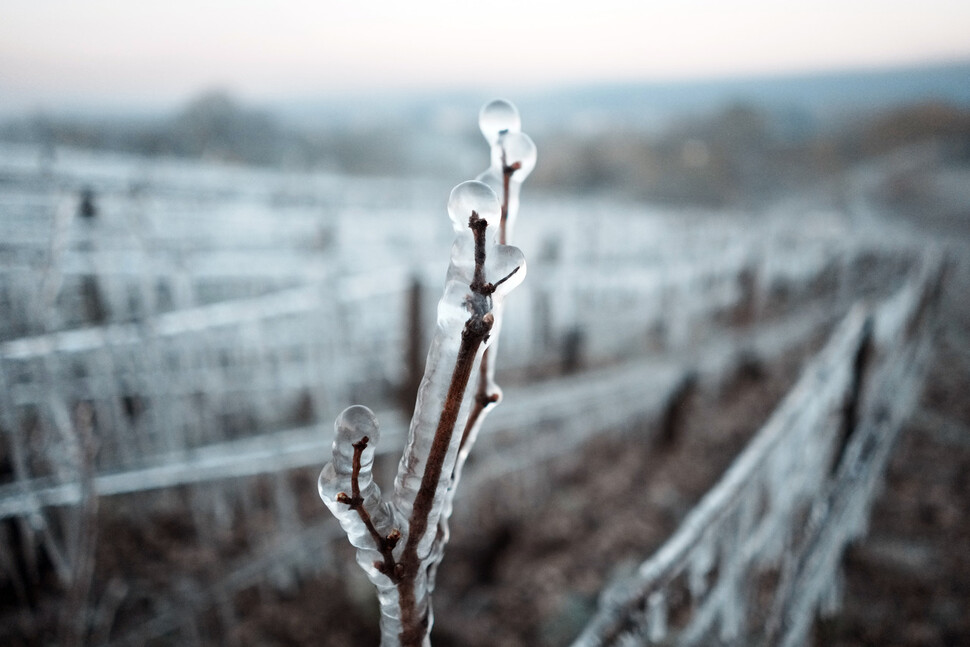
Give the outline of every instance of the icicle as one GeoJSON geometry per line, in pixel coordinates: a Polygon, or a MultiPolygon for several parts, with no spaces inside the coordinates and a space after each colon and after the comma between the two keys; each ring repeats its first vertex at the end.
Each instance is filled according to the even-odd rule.
{"type": "Polygon", "coordinates": [[[496,99],[483,106],[479,115],[479,124],[481,132],[490,145],[494,146],[501,135],[511,132],[518,132],[521,127],[520,115],[516,107],[506,100],[496,99]]]}
{"type": "Polygon", "coordinates": [[[617,643],[618,647],[642,647],[642,640],[640,636],[631,632],[626,632],[617,637],[617,643]]]}
{"type": "Polygon", "coordinates": [[[720,528],[719,565],[720,610],[721,620],[719,634],[722,641],[731,642],[739,635],[744,618],[746,603],[740,581],[743,575],[742,525],[742,511],[736,506],[724,517],[720,528]]]}

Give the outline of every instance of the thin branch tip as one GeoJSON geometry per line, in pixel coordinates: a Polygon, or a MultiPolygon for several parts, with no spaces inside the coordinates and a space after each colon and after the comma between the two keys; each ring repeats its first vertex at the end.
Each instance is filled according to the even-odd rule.
{"type": "Polygon", "coordinates": [[[503,283],[510,279],[514,275],[521,269],[521,266],[518,266],[511,271],[511,272],[501,279],[492,285],[492,291],[494,292],[495,289],[503,283]]]}

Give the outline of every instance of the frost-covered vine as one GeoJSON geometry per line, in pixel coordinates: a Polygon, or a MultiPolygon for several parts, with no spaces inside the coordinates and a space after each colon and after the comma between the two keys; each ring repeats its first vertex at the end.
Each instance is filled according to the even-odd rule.
{"type": "Polygon", "coordinates": [[[381,608],[382,645],[428,645],[433,616],[429,597],[434,587],[434,576],[448,538],[447,522],[461,469],[486,413],[502,396],[494,381],[493,349],[500,330],[503,298],[525,278],[526,264],[521,251],[507,244],[517,210],[519,187],[535,163],[535,147],[527,136],[519,132],[519,115],[512,104],[496,100],[482,108],[480,128],[492,147],[492,166],[477,179],[459,184],[451,193],[447,209],[456,234],[443,295],[438,304],[437,322],[406,443],[391,497],[383,496],[372,475],[375,446],[380,437],[378,421],[370,409],[355,404],[336,418],[332,461],[323,468],[318,485],[320,496],[339,521],[357,551],[357,560],[377,589],[381,608]]]}

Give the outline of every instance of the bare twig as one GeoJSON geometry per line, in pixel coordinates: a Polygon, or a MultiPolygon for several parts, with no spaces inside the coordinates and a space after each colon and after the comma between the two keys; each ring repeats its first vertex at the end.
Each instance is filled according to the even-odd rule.
{"type": "Polygon", "coordinates": [[[515,162],[510,165],[507,162],[507,153],[503,146],[501,158],[502,166],[503,196],[501,212],[501,219],[499,233],[499,240],[500,244],[506,244],[506,228],[508,216],[510,197],[510,183],[512,175],[521,168],[521,162],[515,162]]]}
{"type": "MultiPolygon", "coordinates": [[[[474,403],[463,431],[459,452],[466,448],[472,433],[486,409],[499,401],[499,395],[489,389],[491,357],[490,348],[486,348],[482,356],[479,372],[479,380],[474,403]]],[[[510,182],[513,174],[521,168],[521,162],[516,162],[511,165],[507,164],[507,152],[503,146],[501,158],[503,183],[503,192],[501,206],[501,216],[498,240],[500,244],[507,244],[507,224],[510,200],[510,182]]],[[[496,283],[493,287],[498,287],[520,269],[516,268],[513,272],[496,283]]]]}
{"type": "Polygon", "coordinates": [[[352,467],[352,492],[350,496],[343,492],[337,494],[337,501],[346,505],[357,513],[370,534],[383,558],[384,562],[375,562],[374,566],[382,573],[388,576],[394,583],[398,583],[400,579],[393,552],[401,537],[400,531],[395,529],[385,537],[375,527],[370,515],[364,506],[364,502],[359,485],[359,475],[361,467],[361,456],[369,441],[368,437],[364,436],[361,440],[353,444],[354,453],[352,467]]]}

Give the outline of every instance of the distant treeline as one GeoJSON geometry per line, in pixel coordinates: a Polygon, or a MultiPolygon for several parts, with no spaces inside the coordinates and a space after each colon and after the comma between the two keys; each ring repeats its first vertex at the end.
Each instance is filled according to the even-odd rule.
{"type": "Polygon", "coordinates": [[[795,132],[781,125],[779,116],[751,105],[733,105],[707,117],[687,118],[656,135],[628,129],[585,136],[552,137],[542,142],[543,158],[532,179],[539,186],[571,187],[577,190],[619,192],[628,197],[665,202],[726,206],[749,205],[837,177],[859,162],[917,146],[932,146],[938,161],[947,164],[970,164],[970,110],[943,103],[931,102],[855,116],[834,125],[795,132]]]}
{"type": "MultiPolygon", "coordinates": [[[[535,138],[544,154],[530,181],[535,187],[558,192],[603,192],[617,197],[712,206],[748,206],[836,177],[858,162],[917,145],[933,144],[944,163],[970,164],[970,109],[951,103],[929,102],[900,107],[866,110],[822,125],[794,114],[740,102],[702,115],[686,116],[657,131],[627,125],[586,131],[548,129],[535,138]]],[[[456,159],[440,153],[477,144],[478,133],[437,134],[421,128],[410,130],[383,124],[301,127],[285,125],[271,113],[246,107],[221,91],[202,94],[170,118],[131,120],[70,119],[36,115],[0,124],[0,140],[54,146],[67,146],[293,168],[322,169],[355,174],[398,175],[440,174],[442,159],[456,159]]],[[[485,160],[469,161],[472,171],[485,160]]]]}
{"type": "Polygon", "coordinates": [[[318,129],[314,130],[286,127],[270,112],[247,107],[225,92],[212,91],[198,96],[172,117],[128,119],[69,118],[38,114],[11,120],[0,125],[0,139],[11,142],[124,152],[150,156],[171,156],[265,166],[290,166],[332,169],[351,173],[400,174],[404,160],[399,153],[402,148],[391,133],[383,132],[379,126],[365,132],[318,129]]]}

